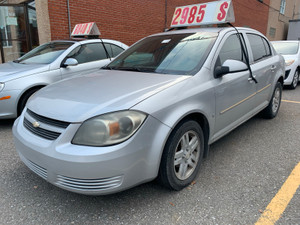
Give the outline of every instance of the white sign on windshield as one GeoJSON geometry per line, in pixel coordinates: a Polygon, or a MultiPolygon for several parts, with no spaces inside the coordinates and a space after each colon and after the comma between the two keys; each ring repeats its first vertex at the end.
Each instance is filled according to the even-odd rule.
{"type": "Polygon", "coordinates": [[[227,0],[225,1],[218,1],[200,4],[196,4],[192,5],[177,7],[175,10],[171,24],[171,27],[176,27],[191,26],[202,25],[217,24],[230,22],[234,22],[235,20],[234,14],[233,7],[231,0],[227,0]]]}

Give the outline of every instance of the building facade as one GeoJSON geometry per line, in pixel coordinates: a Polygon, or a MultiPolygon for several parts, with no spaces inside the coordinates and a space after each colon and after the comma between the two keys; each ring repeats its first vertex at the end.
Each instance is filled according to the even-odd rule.
{"type": "MultiPolygon", "coordinates": [[[[0,15],[5,19],[0,19],[0,49],[1,53],[0,62],[12,60],[17,58],[37,45],[56,39],[67,39],[75,25],[79,23],[95,22],[99,28],[102,38],[116,39],[129,45],[146,36],[155,33],[162,32],[169,28],[174,11],[177,6],[208,2],[212,0],[107,0],[100,1],[96,0],[33,0],[0,0],[0,15]],[[24,9],[24,13],[19,15],[16,11],[21,5],[24,9]],[[20,18],[23,18],[25,27],[21,29],[22,22],[20,18]],[[22,40],[21,39],[21,33],[24,32],[22,40]],[[16,36],[12,36],[13,32],[15,32],[16,36]],[[8,42],[12,44],[7,45],[8,42]]],[[[232,0],[235,14],[235,26],[249,27],[258,30],[266,35],[269,31],[268,24],[271,4],[278,0],[249,0],[245,1],[237,0],[232,0]]]]}
{"type": "Polygon", "coordinates": [[[27,3],[22,1],[13,0],[15,1],[6,1],[0,0],[0,63],[6,61],[10,61],[16,59],[30,50],[35,47],[39,45],[38,31],[37,26],[36,12],[34,2],[27,3]]]}
{"type": "Polygon", "coordinates": [[[274,40],[286,40],[289,26],[289,21],[291,20],[300,19],[300,0],[271,0],[270,2],[269,13],[268,26],[266,36],[267,36],[269,40],[273,41],[274,40]]]}

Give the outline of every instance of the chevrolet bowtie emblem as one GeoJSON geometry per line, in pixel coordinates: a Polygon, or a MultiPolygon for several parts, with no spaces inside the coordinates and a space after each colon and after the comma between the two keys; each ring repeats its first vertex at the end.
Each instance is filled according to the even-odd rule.
{"type": "Polygon", "coordinates": [[[36,121],[32,123],[33,127],[37,128],[40,127],[40,126],[39,122],[36,121]]]}

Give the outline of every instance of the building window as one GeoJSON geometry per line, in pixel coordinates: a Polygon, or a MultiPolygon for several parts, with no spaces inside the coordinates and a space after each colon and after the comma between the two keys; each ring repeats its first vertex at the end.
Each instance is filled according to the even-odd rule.
{"type": "Polygon", "coordinates": [[[280,13],[283,14],[285,13],[286,1],[287,0],[281,0],[280,9],[280,13]]]}
{"type": "Polygon", "coordinates": [[[270,27],[269,33],[270,37],[273,37],[274,39],[276,32],[276,28],[270,27]]]}
{"type": "Polygon", "coordinates": [[[11,36],[11,29],[10,25],[12,21],[12,23],[17,23],[16,17],[10,17],[15,15],[12,13],[9,13],[8,7],[1,7],[0,10],[0,36],[3,41],[2,42],[3,47],[11,47],[12,45],[11,40],[10,42],[11,36]],[[12,14],[10,15],[8,14],[12,14]]]}

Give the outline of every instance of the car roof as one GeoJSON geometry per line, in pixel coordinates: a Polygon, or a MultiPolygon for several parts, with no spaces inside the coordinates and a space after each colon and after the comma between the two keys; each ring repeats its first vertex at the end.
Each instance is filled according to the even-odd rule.
{"type": "MultiPolygon", "coordinates": [[[[93,39],[75,38],[70,38],[72,39],[58,40],[54,40],[47,43],[60,43],[64,42],[64,43],[68,42],[74,44],[78,44],[78,45],[82,44],[93,43],[101,43],[103,40],[103,42],[113,44],[121,47],[125,49],[129,47],[129,46],[122,42],[116,40],[110,39],[102,39],[96,38],[98,39],[93,39]]],[[[46,42],[45,44],[47,44],[46,42]]]]}
{"type": "MultiPolygon", "coordinates": [[[[230,31],[236,30],[232,27],[228,27],[230,26],[226,27],[206,27],[196,28],[180,29],[167,31],[165,32],[152,35],[150,36],[163,35],[177,34],[184,33],[191,33],[202,32],[206,32],[219,33],[225,31],[225,32],[230,31]]],[[[260,33],[259,31],[250,28],[242,27],[237,27],[235,28],[239,31],[248,31],[260,33]]]]}
{"type": "Polygon", "coordinates": [[[69,39],[54,40],[49,42],[49,43],[60,42],[64,42],[79,43],[77,42],[81,43],[85,43],[100,42],[118,42],[120,41],[109,39],[102,39],[96,38],[98,39],[93,39],[77,38],[71,38],[69,39]]]}

